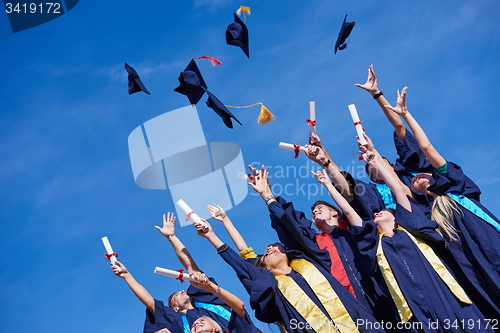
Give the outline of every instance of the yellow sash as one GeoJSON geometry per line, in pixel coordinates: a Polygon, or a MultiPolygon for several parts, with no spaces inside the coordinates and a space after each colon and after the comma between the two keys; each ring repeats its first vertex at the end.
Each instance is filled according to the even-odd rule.
{"type": "Polygon", "coordinates": [[[440,259],[435,253],[430,246],[426,244],[423,240],[415,237],[404,229],[398,226],[398,229],[405,231],[409,236],[415,243],[436,272],[441,278],[455,296],[462,302],[468,304],[472,304],[472,303],[463,289],[454,278],[444,265],[440,259]]]}
{"type": "Polygon", "coordinates": [[[376,255],[377,262],[390,293],[393,300],[397,308],[400,318],[403,323],[407,322],[412,316],[412,313],[406,300],[396,280],[392,270],[384,254],[382,246],[382,238],[383,234],[381,232],[378,244],[376,255]]]}
{"type": "Polygon", "coordinates": [[[300,314],[307,322],[302,324],[311,326],[317,333],[326,333],[335,332],[350,333],[359,332],[348,312],[342,302],[325,277],[313,264],[304,259],[293,259],[290,264],[293,269],[302,275],[316,295],[332,319],[333,323],[327,317],[291,277],[284,275],[275,276],[277,280],[280,291],[290,303],[300,314]]]}
{"type": "MultiPolygon", "coordinates": [[[[471,302],[465,292],[446,268],[430,246],[429,246],[422,240],[415,237],[403,228],[398,225],[397,229],[406,232],[407,234],[417,246],[427,260],[446,285],[459,300],[464,303],[471,304],[471,302]]],[[[383,252],[382,243],[382,238],[383,234],[380,234],[379,243],[377,249],[377,262],[380,268],[386,283],[400,315],[402,322],[408,321],[411,317],[412,313],[406,300],[404,297],[390,266],[383,252]]]]}

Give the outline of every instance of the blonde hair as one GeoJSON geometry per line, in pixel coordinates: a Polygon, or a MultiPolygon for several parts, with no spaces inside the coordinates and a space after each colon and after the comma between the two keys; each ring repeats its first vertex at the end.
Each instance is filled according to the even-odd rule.
{"type": "Polygon", "coordinates": [[[455,226],[454,220],[455,220],[453,212],[455,211],[460,215],[462,214],[458,205],[453,199],[446,195],[435,195],[432,210],[431,219],[438,223],[439,226],[437,230],[439,234],[449,241],[455,241],[459,239],[459,233],[455,226]]]}
{"type": "MultiPolygon", "coordinates": [[[[203,316],[198,318],[198,319],[203,318],[209,319],[207,320],[210,321],[213,327],[212,332],[224,333],[221,327],[216,321],[211,318],[207,316],[203,316]]],[[[191,332],[194,333],[194,330],[192,326],[191,328],[191,332]]]]}

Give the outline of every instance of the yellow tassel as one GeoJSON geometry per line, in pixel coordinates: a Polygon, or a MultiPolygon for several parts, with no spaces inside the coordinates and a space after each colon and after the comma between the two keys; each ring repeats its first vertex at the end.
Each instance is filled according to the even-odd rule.
{"type": "Polygon", "coordinates": [[[276,119],[276,118],[261,102],[261,109],[257,122],[258,123],[263,125],[268,123],[276,119]]]}
{"type": "Polygon", "coordinates": [[[236,12],[237,15],[240,16],[241,16],[242,12],[243,12],[245,22],[246,20],[246,16],[247,14],[250,15],[250,7],[240,6],[240,7],[236,12]]]}
{"type": "Polygon", "coordinates": [[[247,106],[235,106],[225,105],[223,106],[234,108],[246,108],[254,106],[260,104],[261,108],[260,113],[257,119],[257,123],[263,125],[275,120],[277,118],[262,104],[264,103],[257,103],[247,106]]]}

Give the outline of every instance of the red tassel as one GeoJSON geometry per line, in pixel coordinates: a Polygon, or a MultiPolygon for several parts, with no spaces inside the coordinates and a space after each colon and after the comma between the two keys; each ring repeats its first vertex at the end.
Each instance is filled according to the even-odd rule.
{"type": "Polygon", "coordinates": [[[213,67],[218,66],[219,66],[223,63],[217,59],[207,56],[200,56],[202,57],[193,58],[194,60],[199,59],[205,58],[206,59],[210,60],[211,63],[213,67]]]}

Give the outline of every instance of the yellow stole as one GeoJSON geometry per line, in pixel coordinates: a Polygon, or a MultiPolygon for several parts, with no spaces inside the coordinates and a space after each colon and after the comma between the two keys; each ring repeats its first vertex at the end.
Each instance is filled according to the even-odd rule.
{"type": "MultiPolygon", "coordinates": [[[[439,258],[435,253],[430,246],[420,239],[415,237],[403,228],[398,225],[397,229],[406,232],[436,272],[451,291],[461,302],[468,304],[472,303],[462,288],[443,264],[439,258]]],[[[383,234],[381,232],[376,254],[377,262],[381,270],[382,274],[397,308],[402,321],[405,322],[411,318],[412,313],[406,300],[398,284],[390,266],[384,254],[382,246],[382,238],[383,234]]]]}
{"type": "Polygon", "coordinates": [[[335,332],[350,333],[359,332],[355,324],[342,302],[325,277],[313,264],[304,259],[293,259],[290,264],[293,269],[302,275],[316,295],[332,319],[333,324],[322,311],[309,297],[291,277],[284,275],[275,276],[279,289],[288,301],[299,313],[307,322],[302,324],[311,326],[317,333],[326,333],[335,332]]]}

